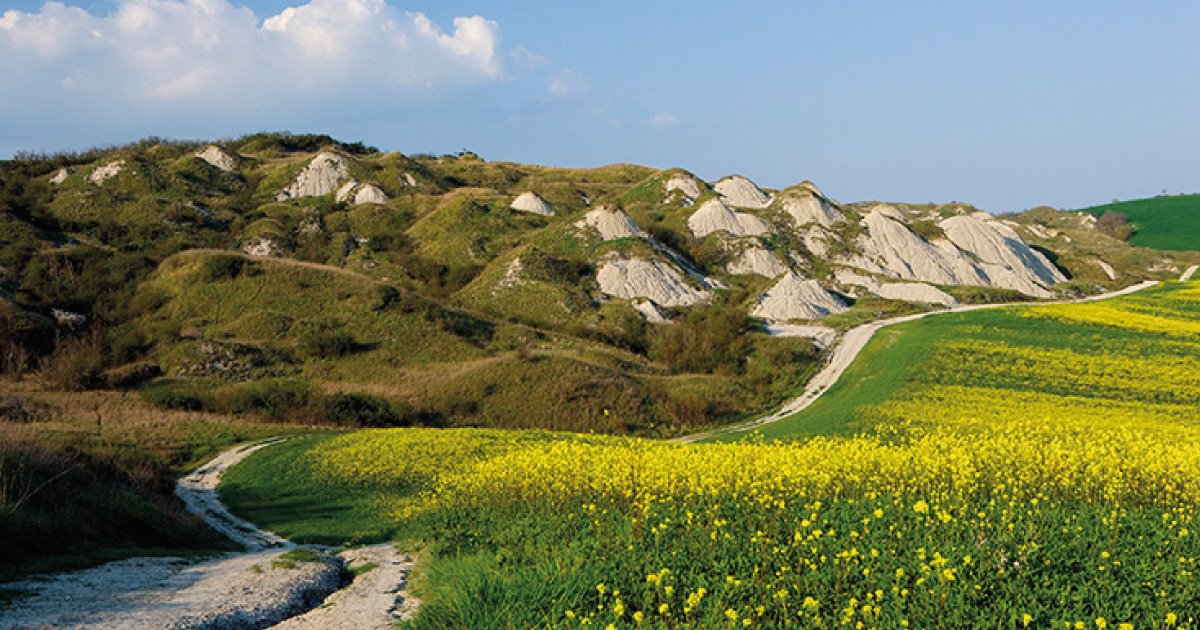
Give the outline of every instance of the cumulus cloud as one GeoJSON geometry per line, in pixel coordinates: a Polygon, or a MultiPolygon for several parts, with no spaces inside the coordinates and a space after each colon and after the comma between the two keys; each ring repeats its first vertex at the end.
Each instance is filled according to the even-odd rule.
{"type": "Polygon", "coordinates": [[[72,103],[106,102],[114,109],[148,107],[201,107],[207,111],[224,112],[351,97],[384,98],[501,80],[503,73],[499,24],[480,16],[456,17],[447,31],[421,13],[404,12],[380,0],[314,0],[263,18],[226,0],[120,0],[112,14],[99,15],[57,2],[48,2],[37,12],[6,11],[0,18],[0,64],[9,76],[0,85],[0,115],[10,115],[46,102],[59,104],[67,111],[72,103]]]}
{"type": "Polygon", "coordinates": [[[670,112],[661,112],[656,114],[646,121],[646,125],[652,128],[666,128],[678,125],[680,121],[676,115],[670,112]]]}

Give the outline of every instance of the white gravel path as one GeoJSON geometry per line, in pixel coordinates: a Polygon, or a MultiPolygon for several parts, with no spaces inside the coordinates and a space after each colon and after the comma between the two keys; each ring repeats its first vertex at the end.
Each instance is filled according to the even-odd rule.
{"type": "Polygon", "coordinates": [[[1189,281],[1200,267],[1200,265],[1192,265],[1183,272],[1180,277],[1180,281],[1189,281]]]}
{"type": "Polygon", "coordinates": [[[256,451],[282,442],[282,438],[230,449],[179,481],[175,492],[190,510],[216,529],[246,547],[247,551],[205,561],[177,558],[133,558],[92,568],[1,585],[28,594],[8,608],[0,608],[0,629],[99,628],[124,630],[163,629],[215,630],[274,627],[284,621],[283,628],[384,629],[415,615],[419,602],[405,591],[413,560],[387,544],[348,550],[336,556],[320,554],[318,562],[277,562],[294,544],[231,514],[215,492],[223,472],[256,451]],[[345,567],[376,565],[342,589],[345,567]]]}
{"type": "MultiPolygon", "coordinates": [[[[725,434],[751,431],[793,415],[809,407],[831,386],[836,382],[865,346],[872,336],[881,328],[934,315],[1004,307],[1031,303],[999,303],[997,304],[963,305],[941,310],[896,317],[863,324],[847,331],[833,348],[828,363],[806,386],[799,396],[784,404],[780,410],[766,416],[710,431],[677,438],[673,441],[690,443],[725,434]]],[[[1041,305],[1059,303],[1096,301],[1129,294],[1158,284],[1158,281],[1145,281],[1119,290],[1079,299],[1036,303],[1041,305]]]]}

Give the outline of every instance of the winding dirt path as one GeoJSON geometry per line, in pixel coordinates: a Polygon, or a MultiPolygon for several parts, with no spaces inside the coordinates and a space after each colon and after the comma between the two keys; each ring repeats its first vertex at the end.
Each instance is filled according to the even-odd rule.
{"type": "Polygon", "coordinates": [[[248,550],[205,561],[180,558],[133,558],[82,570],[2,585],[27,594],[9,608],[0,608],[0,629],[96,628],[141,630],[147,628],[202,629],[282,627],[287,630],[310,628],[383,630],[415,615],[419,602],[405,591],[414,560],[388,544],[353,549],[312,562],[294,562],[283,556],[297,545],[233,515],[216,494],[223,472],[258,451],[284,441],[280,438],[238,446],[224,452],[178,482],[176,492],[189,511],[248,550]],[[346,568],[363,571],[347,586],[343,581],[346,568]]]}
{"type": "Polygon", "coordinates": [[[800,395],[784,404],[778,411],[762,417],[714,430],[677,438],[673,441],[689,443],[731,433],[746,432],[778,421],[802,411],[812,404],[840,378],[876,332],[885,327],[936,315],[1023,305],[1039,305],[1096,301],[1130,294],[1157,285],[1158,281],[1145,281],[1122,289],[1080,299],[1033,303],[1025,302],[970,305],[963,305],[941,310],[896,317],[863,324],[848,330],[834,345],[828,362],[822,370],[810,380],[800,395]]]}

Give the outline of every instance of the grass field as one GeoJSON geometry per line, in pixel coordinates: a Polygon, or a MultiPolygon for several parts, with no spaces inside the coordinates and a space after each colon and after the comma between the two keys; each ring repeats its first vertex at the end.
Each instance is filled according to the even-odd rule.
{"type": "Polygon", "coordinates": [[[393,537],[427,549],[417,585],[425,603],[414,627],[679,627],[828,627],[1196,627],[1200,593],[1194,573],[1200,546],[1195,530],[1200,493],[1200,377],[1200,284],[1172,283],[1114,301],[1073,305],[1047,305],[941,316],[902,327],[876,340],[848,380],[814,422],[796,424],[797,434],[835,433],[797,441],[686,445],[638,439],[520,431],[395,429],[354,432],[291,442],[232,471],[224,493],[236,511],[285,534],[325,542],[393,537]],[[885,365],[896,374],[881,380],[872,365],[885,365]]]}
{"type": "Polygon", "coordinates": [[[1155,249],[1183,251],[1188,250],[1200,250],[1200,194],[1165,196],[1119,202],[1086,208],[1082,210],[1099,216],[1109,211],[1125,213],[1137,229],[1129,241],[1135,245],[1155,249]]]}

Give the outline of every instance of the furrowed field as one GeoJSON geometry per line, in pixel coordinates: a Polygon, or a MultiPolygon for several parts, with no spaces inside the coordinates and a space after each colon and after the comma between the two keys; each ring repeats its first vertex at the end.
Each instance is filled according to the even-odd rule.
{"type": "MultiPolygon", "coordinates": [[[[378,430],[292,440],[232,470],[222,491],[237,511],[288,536],[324,543],[394,538],[427,543],[418,584],[424,601],[417,627],[774,627],[1195,628],[1200,617],[1198,510],[1200,488],[1200,284],[1172,283],[1114,301],[1072,305],[1045,305],[939,316],[899,326],[864,354],[911,353],[882,396],[868,400],[843,387],[821,403],[844,416],[831,431],[857,430],[855,437],[819,436],[791,443],[752,437],[737,443],[691,445],[564,434],[470,430],[378,430]]],[[[802,416],[781,426],[811,434],[802,416]]]]}

